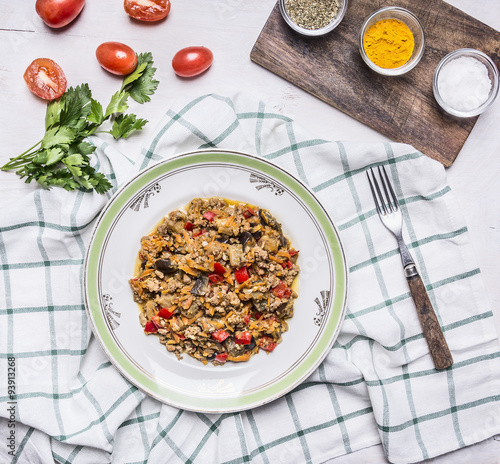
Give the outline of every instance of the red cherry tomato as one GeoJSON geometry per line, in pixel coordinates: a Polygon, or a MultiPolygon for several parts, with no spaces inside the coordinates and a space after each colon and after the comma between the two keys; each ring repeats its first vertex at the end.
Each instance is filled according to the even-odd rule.
{"type": "Polygon", "coordinates": [[[157,21],[163,19],[169,14],[171,6],[170,0],[124,0],[124,8],[127,14],[136,20],[145,21],[157,21]]]}
{"type": "Polygon", "coordinates": [[[103,43],[96,48],[96,57],[99,63],[104,69],[113,74],[120,75],[127,75],[134,71],[137,66],[137,55],[131,47],[119,42],[111,42],[113,41],[103,43]]]}
{"type": "Polygon", "coordinates": [[[67,85],[67,81],[63,71],[59,65],[51,59],[45,58],[38,58],[31,63],[26,70],[23,77],[31,92],[41,98],[48,100],[53,100],[58,98],[65,92],[67,85]]]}
{"type": "Polygon", "coordinates": [[[182,77],[190,77],[195,76],[207,70],[211,65],[213,61],[213,54],[210,49],[200,46],[191,46],[178,51],[173,58],[172,63],[173,68],[176,74],[182,77]]]}
{"type": "Polygon", "coordinates": [[[36,11],[47,26],[54,28],[60,28],[65,26],[74,20],[79,14],[83,8],[86,0],[37,0],[35,6],[36,11]]]}

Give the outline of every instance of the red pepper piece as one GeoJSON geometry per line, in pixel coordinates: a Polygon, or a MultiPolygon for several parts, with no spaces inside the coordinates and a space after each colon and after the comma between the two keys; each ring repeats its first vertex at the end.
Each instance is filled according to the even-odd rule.
{"type": "Polygon", "coordinates": [[[242,283],[249,279],[250,277],[247,269],[245,266],[235,271],[235,277],[238,283],[242,283]]]}
{"type": "Polygon", "coordinates": [[[164,328],[162,324],[161,323],[161,318],[157,315],[151,317],[151,320],[155,326],[159,329],[160,329],[164,328]]]}
{"type": "Polygon", "coordinates": [[[261,318],[262,317],[262,313],[258,311],[255,311],[253,315],[253,317],[257,320],[261,318]]]}
{"type": "Polygon", "coordinates": [[[244,322],[247,326],[250,321],[251,317],[251,315],[250,314],[246,314],[244,317],[244,322]]]}
{"type": "Polygon", "coordinates": [[[273,351],[276,348],[277,344],[272,337],[267,336],[263,336],[259,341],[259,348],[269,352],[273,351]]]}
{"type": "Polygon", "coordinates": [[[212,333],[212,337],[220,343],[221,343],[229,337],[229,335],[226,331],[222,329],[219,329],[212,333]]]}
{"type": "Polygon", "coordinates": [[[228,355],[228,353],[218,353],[220,354],[216,355],[215,360],[222,363],[225,363],[227,359],[228,355]]]}
{"type": "Polygon", "coordinates": [[[207,211],[203,216],[203,218],[207,219],[211,223],[216,215],[215,213],[211,211],[207,211]]]}
{"type": "Polygon", "coordinates": [[[193,233],[192,237],[194,238],[201,235],[205,232],[204,229],[200,229],[200,230],[194,233],[193,233]]]}
{"type": "Polygon", "coordinates": [[[252,208],[249,207],[242,213],[245,218],[248,219],[253,216],[255,216],[255,213],[252,208]]]}
{"type": "Polygon", "coordinates": [[[186,338],[187,337],[183,334],[176,334],[179,338],[181,340],[185,340],[186,338]]]}
{"type": "Polygon", "coordinates": [[[223,275],[226,271],[226,269],[220,263],[216,262],[214,264],[214,272],[220,275],[223,275]]]}
{"type": "Polygon", "coordinates": [[[164,319],[168,319],[173,315],[174,311],[171,311],[167,308],[165,308],[161,307],[157,314],[160,317],[164,319]]]}
{"type": "Polygon", "coordinates": [[[147,334],[151,334],[159,332],[155,324],[151,321],[147,321],[144,328],[144,332],[147,334]]]}
{"type": "Polygon", "coordinates": [[[194,227],[194,224],[190,222],[186,222],[184,226],[184,229],[188,231],[192,231],[194,227]]]}
{"type": "Polygon", "coordinates": [[[224,280],[222,276],[218,274],[214,273],[210,274],[209,273],[208,277],[210,281],[210,282],[215,283],[219,283],[223,281],[224,280]]]}
{"type": "Polygon", "coordinates": [[[286,299],[290,297],[292,292],[290,288],[282,281],[277,285],[270,290],[272,294],[278,298],[282,299],[286,299]]]}
{"type": "Polygon", "coordinates": [[[236,332],[235,335],[235,343],[238,344],[242,344],[247,345],[245,344],[250,344],[252,337],[252,333],[249,331],[245,331],[241,332],[236,332]]]}
{"type": "Polygon", "coordinates": [[[292,257],[298,254],[299,252],[299,250],[294,250],[292,249],[288,251],[289,255],[292,257]]]}

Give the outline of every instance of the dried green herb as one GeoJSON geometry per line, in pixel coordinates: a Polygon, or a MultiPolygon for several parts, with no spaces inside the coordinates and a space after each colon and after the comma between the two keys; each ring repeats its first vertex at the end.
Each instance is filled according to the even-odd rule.
{"type": "Polygon", "coordinates": [[[294,23],[303,28],[313,30],[322,28],[326,26],[337,16],[339,9],[339,5],[338,0],[285,0],[285,8],[288,15],[294,23]]]}

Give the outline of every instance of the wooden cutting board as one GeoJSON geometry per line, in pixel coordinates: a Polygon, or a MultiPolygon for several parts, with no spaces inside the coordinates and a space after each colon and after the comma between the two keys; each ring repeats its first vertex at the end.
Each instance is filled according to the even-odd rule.
{"type": "Polygon", "coordinates": [[[438,63],[447,53],[460,48],[475,48],[481,50],[491,57],[500,69],[500,33],[441,0],[402,0],[396,1],[350,0],[346,14],[341,24],[331,34],[318,38],[300,36],[285,23],[276,4],[251,52],[251,59],[255,62],[397,142],[407,143],[446,166],[450,166],[456,158],[478,118],[457,119],[442,112],[434,99],[432,88],[433,73],[438,63]],[[358,35],[364,19],[374,10],[387,5],[397,5],[412,11],[420,20],[424,29],[426,47],[421,62],[411,71],[403,76],[393,77],[379,76],[363,62],[358,49],[358,35]]]}

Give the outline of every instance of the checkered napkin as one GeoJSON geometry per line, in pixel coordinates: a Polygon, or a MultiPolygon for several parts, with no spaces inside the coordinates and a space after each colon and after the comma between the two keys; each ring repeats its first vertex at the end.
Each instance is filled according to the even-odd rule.
{"type": "Polygon", "coordinates": [[[389,461],[396,463],[417,462],[500,434],[500,354],[493,321],[466,227],[445,176],[444,167],[407,145],[325,141],[303,132],[293,121],[261,102],[239,95],[232,99],[210,94],[169,109],[137,160],[128,160],[107,143],[94,138],[99,154],[96,167],[108,174],[115,186],[152,163],[185,151],[209,147],[220,147],[256,154],[276,163],[310,186],[340,229],[350,271],[348,310],[339,338],[319,368],[292,392],[265,406],[240,413],[222,414],[195,414],[159,403],[128,383],[109,362],[92,335],[83,303],[82,264],[94,222],[109,197],[89,193],[37,190],[0,213],[0,398],[0,462],[93,464],[104,463],[317,463],[380,443],[389,461]],[[392,175],[405,217],[404,231],[456,362],[447,371],[435,371],[402,270],[395,238],[382,226],[375,211],[365,173],[366,167],[384,164],[392,175]]]}

